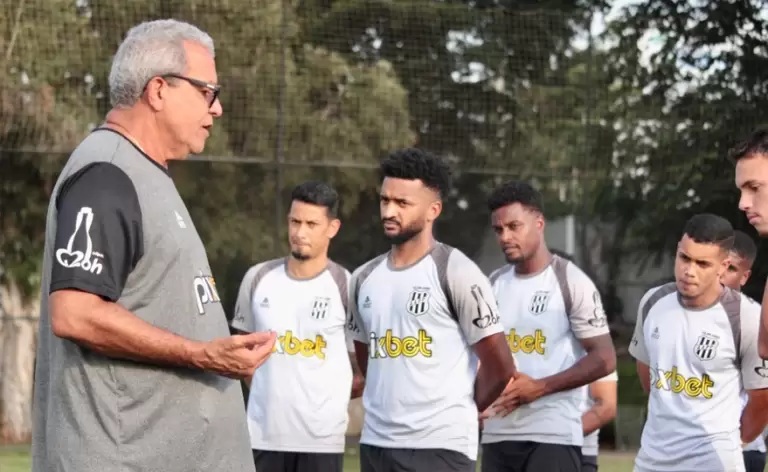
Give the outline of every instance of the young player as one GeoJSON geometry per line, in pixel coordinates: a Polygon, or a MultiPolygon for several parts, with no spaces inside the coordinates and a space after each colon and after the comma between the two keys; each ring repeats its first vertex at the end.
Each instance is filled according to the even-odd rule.
{"type": "MultiPolygon", "coordinates": [[[[742,231],[734,231],[734,244],[729,256],[730,264],[721,279],[722,283],[727,287],[740,292],[743,286],[748,281],[751,274],[751,269],[757,254],[757,248],[751,237],[742,231]]],[[[758,438],[743,447],[743,453],[746,472],[763,472],[766,461],[766,451],[765,436],[768,432],[767,428],[758,438]]],[[[746,392],[742,391],[742,403],[745,407],[749,397],[746,392]]]]}
{"type": "MultiPolygon", "coordinates": [[[[258,471],[283,472],[342,472],[348,405],[353,382],[352,347],[345,334],[349,272],[328,258],[328,246],[339,229],[337,192],[325,182],[309,181],[296,187],[292,193],[292,202],[288,218],[290,256],[257,264],[248,270],[241,284],[232,325],[235,329],[246,332],[271,330],[278,333],[278,341],[270,361],[257,371],[250,382],[247,416],[255,464],[258,471]]],[[[362,385],[359,381],[354,384],[352,397],[359,396],[362,385]]]]}
{"type": "Polygon", "coordinates": [[[541,196],[530,184],[513,180],[496,189],[488,200],[492,224],[508,264],[492,274],[491,278],[503,325],[508,328],[507,343],[517,362],[518,373],[502,395],[484,415],[482,468],[484,472],[581,471],[581,449],[584,438],[582,419],[585,386],[611,373],[615,368],[616,357],[600,296],[593,282],[572,262],[550,252],[544,239],[545,221],[541,196]]]}
{"type": "Polygon", "coordinates": [[[756,339],[761,306],[737,292],[721,285],[721,279],[727,270],[734,237],[732,227],[727,220],[713,214],[699,214],[688,220],[678,246],[675,262],[675,282],[650,289],[640,301],[635,331],[630,346],[630,354],[637,359],[638,374],[644,389],[649,393],[648,414],[635,464],[635,472],[681,472],[685,471],[740,472],[745,470],[741,445],[754,441],[766,427],[768,408],[768,378],[762,375],[756,339]],[[742,413],[741,395],[742,385],[749,399],[742,413]]]}
{"type": "Polygon", "coordinates": [[[461,252],[433,239],[433,224],[440,214],[443,200],[449,190],[450,171],[447,165],[435,156],[417,149],[405,149],[392,153],[381,165],[383,180],[380,196],[380,212],[385,236],[392,242],[392,249],[360,267],[352,274],[348,331],[354,336],[357,359],[367,380],[363,398],[365,413],[360,455],[361,472],[449,471],[474,472],[478,448],[478,408],[486,408],[501,392],[515,372],[514,362],[506,343],[489,281],[475,264],[461,252]],[[478,372],[477,357],[482,362],[478,372]]]}

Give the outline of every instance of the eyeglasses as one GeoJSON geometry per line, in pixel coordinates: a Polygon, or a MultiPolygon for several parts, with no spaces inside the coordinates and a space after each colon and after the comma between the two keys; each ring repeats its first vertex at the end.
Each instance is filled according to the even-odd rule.
{"type": "Polygon", "coordinates": [[[221,86],[217,84],[213,84],[200,80],[176,74],[165,74],[162,78],[174,78],[186,81],[192,85],[202,89],[201,91],[208,101],[209,108],[213,106],[219,95],[221,86]]]}

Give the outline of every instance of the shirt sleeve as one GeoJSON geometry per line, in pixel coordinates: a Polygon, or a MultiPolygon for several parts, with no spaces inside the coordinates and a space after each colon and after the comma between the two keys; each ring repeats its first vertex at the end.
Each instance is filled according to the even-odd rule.
{"type": "Polygon", "coordinates": [[[613,371],[607,375],[595,381],[595,383],[606,382],[618,382],[618,376],[616,371],[613,371]]]}
{"type": "Polygon", "coordinates": [[[367,333],[364,332],[364,325],[360,316],[357,296],[359,292],[360,276],[361,271],[365,266],[359,268],[351,275],[348,287],[348,304],[346,330],[348,341],[354,351],[354,341],[362,343],[367,343],[367,333]]]}
{"type": "Polygon", "coordinates": [[[755,390],[768,388],[768,363],[760,358],[758,348],[758,333],[760,322],[761,305],[745,296],[741,296],[741,340],[740,344],[741,364],[741,371],[743,386],[745,390],[755,390]]]}
{"type": "Polygon", "coordinates": [[[633,335],[629,345],[629,353],[637,360],[647,365],[650,363],[649,357],[646,346],[644,336],[644,318],[643,314],[645,305],[649,300],[653,292],[653,290],[647,292],[642,298],[638,306],[635,327],[633,335]]]}
{"type": "Polygon", "coordinates": [[[141,208],[133,183],[123,170],[111,163],[102,162],[88,165],[68,178],[62,183],[56,202],[57,214],[50,292],[66,289],[75,289],[94,294],[113,302],[119,300],[129,275],[143,255],[143,237],[141,208]]]}
{"type": "Polygon", "coordinates": [[[482,272],[476,264],[459,251],[454,250],[450,253],[446,270],[447,284],[449,291],[448,296],[461,329],[467,342],[470,346],[475,344],[484,338],[504,331],[500,321],[498,306],[489,280],[482,272]]]}
{"type": "Polygon", "coordinates": [[[254,285],[255,277],[264,264],[257,264],[249,269],[244,276],[240,285],[236,302],[234,315],[231,323],[231,327],[243,332],[254,332],[256,329],[255,318],[252,312],[252,298],[256,287],[254,285]]]}
{"type": "Polygon", "coordinates": [[[571,330],[578,339],[585,339],[603,335],[610,334],[607,318],[603,307],[600,294],[592,280],[573,263],[567,263],[567,272],[568,288],[572,302],[569,320],[571,330]]]}

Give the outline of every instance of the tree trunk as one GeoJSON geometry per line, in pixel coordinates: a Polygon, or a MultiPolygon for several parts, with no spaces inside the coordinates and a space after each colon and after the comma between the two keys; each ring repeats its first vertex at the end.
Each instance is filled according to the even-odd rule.
{"type": "Polygon", "coordinates": [[[28,302],[24,298],[17,284],[12,281],[0,286],[0,442],[15,443],[28,442],[31,438],[31,410],[35,353],[39,312],[39,301],[28,302]]]}

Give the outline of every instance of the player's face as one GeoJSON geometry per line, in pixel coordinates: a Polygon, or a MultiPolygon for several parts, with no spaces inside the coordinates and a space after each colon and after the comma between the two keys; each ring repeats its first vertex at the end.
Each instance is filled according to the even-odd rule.
{"type": "MultiPolygon", "coordinates": [[[[211,105],[210,101],[213,96],[213,91],[199,83],[195,83],[182,79],[169,79],[175,82],[173,86],[167,87],[162,109],[162,125],[173,142],[168,144],[174,149],[174,154],[185,156],[190,153],[198,153],[202,152],[210,133],[214,118],[222,116],[222,105],[218,99],[211,105]]],[[[187,56],[187,70],[183,75],[191,80],[211,84],[217,84],[217,75],[214,59],[203,46],[193,43],[186,43],[185,48],[187,56]]]]}
{"type": "Polygon", "coordinates": [[[496,234],[497,240],[508,262],[512,264],[520,263],[534,255],[539,248],[543,237],[544,223],[543,217],[539,212],[531,210],[519,203],[514,203],[500,208],[494,211],[491,216],[491,224],[496,234]]]}
{"type": "Polygon", "coordinates": [[[394,244],[401,244],[413,238],[427,228],[431,229],[432,223],[439,215],[442,208],[442,204],[437,193],[427,187],[419,180],[409,180],[386,177],[383,182],[380,194],[380,213],[385,236],[394,244]]]}
{"type": "Polygon", "coordinates": [[[749,261],[743,258],[735,252],[731,251],[729,256],[730,262],[726,270],[721,279],[722,284],[732,289],[740,291],[751,275],[751,265],[749,261]]]}
{"type": "Polygon", "coordinates": [[[684,235],[678,244],[677,253],[675,261],[675,276],[677,289],[682,297],[694,299],[713,290],[717,290],[721,280],[730,262],[727,256],[727,252],[715,244],[699,243],[684,235]]]}
{"type": "Polygon", "coordinates": [[[736,173],[735,182],[741,193],[739,204],[739,208],[744,211],[749,221],[762,237],[768,235],[768,156],[758,155],[739,160],[736,165],[736,173]]]}
{"type": "Polygon", "coordinates": [[[327,208],[321,206],[293,200],[288,217],[288,227],[291,255],[297,260],[308,260],[326,254],[331,240],[338,232],[341,223],[338,219],[329,217],[327,208]]]}

